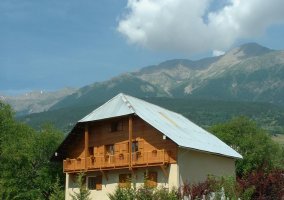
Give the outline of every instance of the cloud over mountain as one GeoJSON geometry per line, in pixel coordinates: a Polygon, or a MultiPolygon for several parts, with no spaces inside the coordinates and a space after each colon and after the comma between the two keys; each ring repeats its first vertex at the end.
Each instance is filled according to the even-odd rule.
{"type": "Polygon", "coordinates": [[[200,52],[217,49],[224,49],[229,47],[238,39],[255,37],[263,34],[268,27],[274,24],[284,23],[284,0],[278,0],[263,1],[255,0],[246,1],[236,0],[230,0],[218,9],[214,10],[210,9],[216,1],[209,0],[128,0],[127,11],[124,16],[120,18],[117,30],[124,35],[130,43],[139,45],[148,48],[158,50],[171,50],[183,52],[190,54],[200,52]]]}

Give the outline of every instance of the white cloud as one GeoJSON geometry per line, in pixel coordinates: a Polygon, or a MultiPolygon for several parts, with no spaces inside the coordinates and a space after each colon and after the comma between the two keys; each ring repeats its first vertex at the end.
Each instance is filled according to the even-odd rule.
{"type": "Polygon", "coordinates": [[[128,0],[127,7],[128,11],[125,16],[120,19],[117,30],[124,35],[130,43],[139,45],[148,48],[158,50],[172,50],[184,52],[189,54],[199,52],[217,49],[224,49],[230,47],[237,39],[254,37],[262,34],[270,25],[284,22],[284,0],[278,0],[263,1],[259,0],[232,0],[225,6],[216,11],[209,11],[210,3],[214,3],[213,0],[128,0]],[[207,19],[204,19],[205,14],[207,19]]]}
{"type": "Polygon", "coordinates": [[[215,56],[220,56],[225,54],[225,52],[223,51],[217,50],[213,50],[212,55],[215,56]]]}

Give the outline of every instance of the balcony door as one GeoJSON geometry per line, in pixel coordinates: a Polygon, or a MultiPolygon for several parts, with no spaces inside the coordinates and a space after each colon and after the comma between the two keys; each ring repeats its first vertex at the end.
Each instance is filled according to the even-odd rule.
{"type": "Polygon", "coordinates": [[[106,145],[105,148],[105,153],[106,151],[105,156],[105,161],[108,163],[113,163],[114,161],[114,157],[115,151],[114,144],[108,144],[110,145],[106,145]]]}

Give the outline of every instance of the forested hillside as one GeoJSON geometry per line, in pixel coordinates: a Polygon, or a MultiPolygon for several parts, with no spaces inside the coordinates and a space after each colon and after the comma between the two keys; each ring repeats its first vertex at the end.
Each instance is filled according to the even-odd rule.
{"type": "MultiPolygon", "coordinates": [[[[202,127],[206,128],[214,124],[223,122],[236,116],[241,116],[241,115],[249,117],[255,120],[262,127],[272,133],[283,133],[284,121],[284,110],[282,107],[267,103],[238,102],[230,101],[205,100],[199,99],[176,98],[146,98],[145,100],[169,109],[182,114],[189,119],[202,127]]],[[[76,122],[105,102],[101,102],[100,104],[96,104],[84,106],[72,106],[64,108],[56,109],[45,112],[28,115],[24,117],[20,117],[19,120],[27,123],[36,128],[40,127],[44,123],[49,122],[54,124],[58,128],[59,128],[65,132],[68,132],[76,122]]]]}

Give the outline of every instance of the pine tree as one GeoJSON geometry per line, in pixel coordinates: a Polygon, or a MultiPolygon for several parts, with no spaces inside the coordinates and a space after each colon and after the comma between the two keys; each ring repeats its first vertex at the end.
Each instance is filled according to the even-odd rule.
{"type": "Polygon", "coordinates": [[[64,191],[60,183],[60,180],[58,176],[56,177],[56,181],[52,188],[52,192],[50,197],[49,200],[62,200],[66,199],[64,197],[64,191]]]}
{"type": "Polygon", "coordinates": [[[91,200],[90,197],[90,192],[86,187],[84,179],[85,177],[84,173],[79,173],[76,182],[77,186],[78,184],[79,190],[78,192],[74,192],[74,194],[71,194],[72,200],[91,200]]]}

